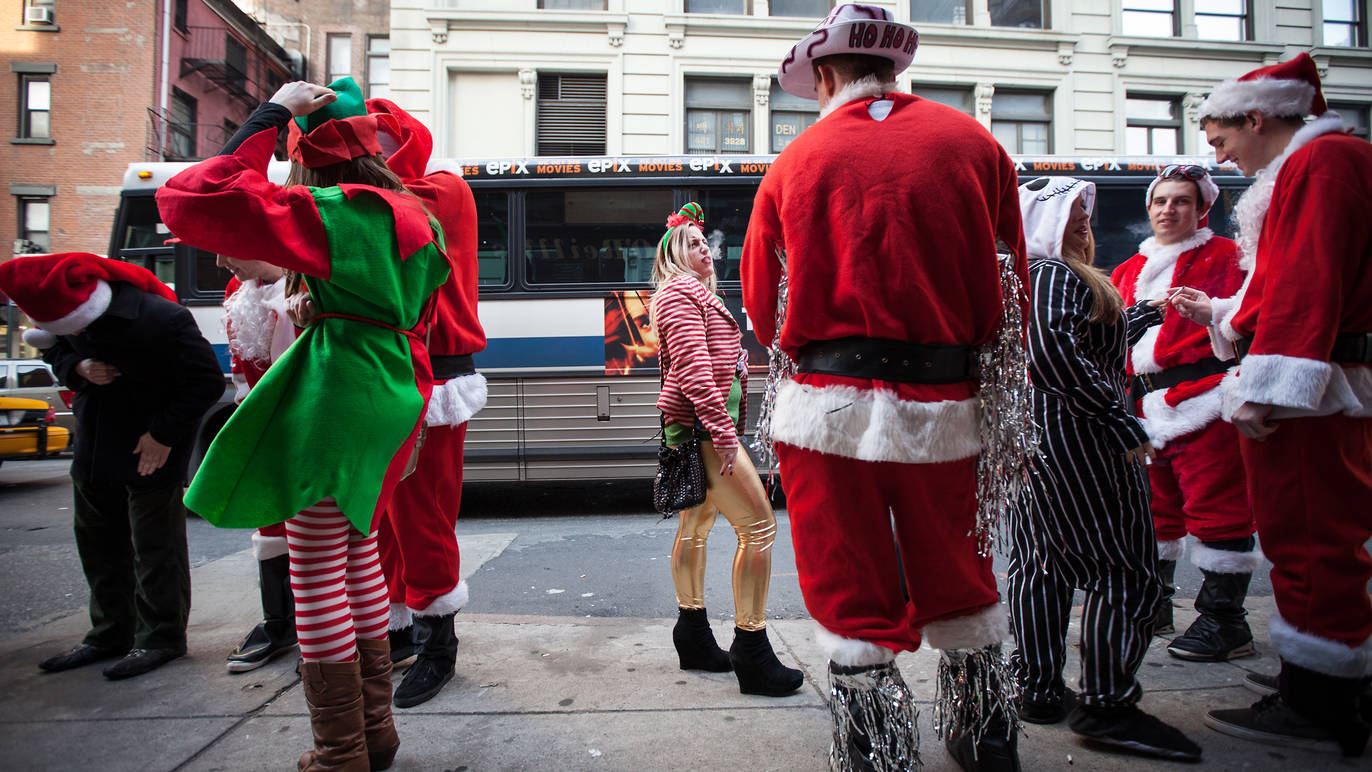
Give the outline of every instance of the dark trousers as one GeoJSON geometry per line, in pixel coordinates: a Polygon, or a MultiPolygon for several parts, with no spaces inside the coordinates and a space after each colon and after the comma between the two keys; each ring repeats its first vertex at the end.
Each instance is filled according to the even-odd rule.
{"type": "Polygon", "coordinates": [[[110,649],[157,648],[184,650],[190,601],[189,563],[186,534],[186,511],[182,502],[183,487],[179,482],[150,488],[137,487],[120,482],[75,482],[74,528],[77,546],[90,591],[91,628],[84,643],[110,649]]]}

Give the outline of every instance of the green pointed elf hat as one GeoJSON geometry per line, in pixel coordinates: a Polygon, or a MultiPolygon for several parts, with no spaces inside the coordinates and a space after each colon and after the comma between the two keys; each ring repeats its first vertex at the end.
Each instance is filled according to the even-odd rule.
{"type": "Polygon", "coordinates": [[[297,117],[294,120],[303,132],[307,134],[330,120],[341,119],[367,115],[364,96],[358,84],[350,77],[344,77],[326,86],[335,92],[337,100],[308,115],[297,117]]]}

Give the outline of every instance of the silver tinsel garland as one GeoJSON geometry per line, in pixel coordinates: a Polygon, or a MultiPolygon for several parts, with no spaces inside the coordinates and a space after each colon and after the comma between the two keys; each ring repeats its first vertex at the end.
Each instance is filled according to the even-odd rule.
{"type": "Polygon", "coordinates": [[[975,745],[999,715],[1005,720],[1007,732],[1020,731],[1015,705],[1017,688],[999,644],[977,649],[945,650],[940,658],[936,679],[934,729],[945,741],[969,731],[975,745]]]}
{"type": "Polygon", "coordinates": [[[919,739],[913,698],[894,663],[868,668],[856,674],[841,674],[830,668],[830,695],[829,704],[835,727],[829,760],[831,771],[840,772],[867,769],[888,772],[914,769],[923,766],[918,753],[919,739]],[[866,740],[871,749],[865,755],[853,744],[854,734],[866,740]],[[860,756],[855,762],[854,752],[860,756]]]}
{"type": "Polygon", "coordinates": [[[768,373],[764,386],[754,441],[749,445],[756,454],[759,467],[768,470],[768,489],[770,492],[776,465],[775,444],[770,430],[778,392],[782,385],[797,373],[797,365],[782,349],[780,343],[781,333],[786,316],[788,296],[788,277],[784,252],[779,247],[775,254],[782,267],[782,274],[778,284],[774,336],[768,351],[768,373]]]}
{"type": "Polygon", "coordinates": [[[1028,485],[1029,460],[1038,450],[1038,429],[1033,420],[1027,348],[1024,339],[1024,314],[1020,301],[1026,292],[1015,269],[1015,256],[1001,252],[999,258],[1003,312],[1002,323],[995,337],[981,348],[979,386],[981,451],[977,463],[978,509],[975,530],[978,552],[989,557],[996,541],[1007,543],[1005,515],[1028,485]]]}

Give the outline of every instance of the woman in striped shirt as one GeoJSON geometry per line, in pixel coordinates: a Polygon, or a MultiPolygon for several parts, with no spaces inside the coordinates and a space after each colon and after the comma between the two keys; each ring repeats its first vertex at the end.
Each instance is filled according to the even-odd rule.
{"type": "Polygon", "coordinates": [[[652,319],[659,336],[663,386],[657,405],[663,415],[665,443],[673,446],[689,440],[694,431],[700,439],[707,484],[707,498],[701,506],[679,512],[679,526],[670,562],[680,614],[672,635],[682,668],[719,672],[734,670],[742,693],[776,696],[791,694],[803,684],[802,672],[781,665],[766,635],[766,606],[776,521],[755,468],[737,440],[746,400],[746,362],[737,323],[715,292],[714,254],[702,231],[703,211],[693,202],[667,219],[667,231],[659,243],[653,273],[652,319]],[[707,536],[720,512],[736,530],[738,545],[733,565],[736,636],[727,655],[714,641],[703,600],[707,536]]]}

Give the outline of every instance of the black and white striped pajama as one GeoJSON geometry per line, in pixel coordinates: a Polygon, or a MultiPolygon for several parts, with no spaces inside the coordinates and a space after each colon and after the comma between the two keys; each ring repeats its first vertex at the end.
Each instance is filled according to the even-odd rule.
{"type": "Polygon", "coordinates": [[[1163,594],[1145,469],[1124,455],[1149,439],[1138,420],[1130,413],[1125,392],[1126,318],[1112,325],[1089,320],[1093,297],[1087,284],[1059,259],[1040,258],[1029,261],[1032,304],[1029,345],[1035,419],[1041,429],[1040,456],[1032,464],[1031,490],[1010,517],[1012,544],[1008,584],[1009,606],[1018,647],[1010,661],[1025,700],[1053,703],[1062,697],[1066,639],[1074,589],[1083,589],[1081,700],[1088,709],[1132,705],[1142,695],[1135,675],[1149,644],[1153,616],[1163,594]]]}

